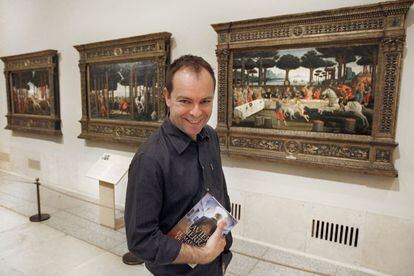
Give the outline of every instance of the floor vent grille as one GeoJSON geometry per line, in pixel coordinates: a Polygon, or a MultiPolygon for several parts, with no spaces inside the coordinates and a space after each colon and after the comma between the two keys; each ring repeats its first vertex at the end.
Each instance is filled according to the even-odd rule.
{"type": "Polygon", "coordinates": [[[312,229],[311,236],[314,238],[320,239],[328,241],[356,247],[358,246],[359,228],[343,225],[333,223],[319,220],[312,219],[312,229]]]}
{"type": "Polygon", "coordinates": [[[235,203],[231,203],[231,214],[236,220],[240,221],[241,217],[241,204],[235,203]]]}

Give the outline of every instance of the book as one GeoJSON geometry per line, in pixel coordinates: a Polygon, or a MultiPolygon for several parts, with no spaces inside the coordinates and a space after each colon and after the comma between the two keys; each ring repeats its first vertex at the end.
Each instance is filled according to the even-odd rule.
{"type": "Polygon", "coordinates": [[[223,231],[224,235],[228,234],[233,227],[237,224],[237,220],[210,194],[206,192],[206,195],[196,204],[193,207],[168,233],[166,234],[182,242],[192,246],[203,247],[211,235],[213,234],[217,227],[217,222],[221,220],[226,220],[226,225],[223,231]]]}

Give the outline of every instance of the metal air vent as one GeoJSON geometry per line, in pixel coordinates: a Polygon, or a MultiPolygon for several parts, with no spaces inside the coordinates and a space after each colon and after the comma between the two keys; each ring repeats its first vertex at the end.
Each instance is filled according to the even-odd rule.
{"type": "Polygon", "coordinates": [[[358,246],[359,228],[349,226],[345,225],[335,224],[335,223],[318,220],[312,219],[312,226],[311,237],[328,241],[356,247],[358,246]]]}
{"type": "Polygon", "coordinates": [[[231,215],[238,221],[240,221],[241,217],[241,204],[235,203],[231,203],[231,215]]]}

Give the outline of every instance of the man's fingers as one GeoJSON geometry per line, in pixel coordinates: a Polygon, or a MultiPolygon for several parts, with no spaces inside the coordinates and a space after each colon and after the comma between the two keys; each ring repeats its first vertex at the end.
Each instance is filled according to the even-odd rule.
{"type": "Polygon", "coordinates": [[[227,225],[227,223],[225,219],[220,219],[222,220],[219,220],[217,224],[217,228],[221,228],[223,231],[224,229],[227,225]]]}
{"type": "Polygon", "coordinates": [[[221,238],[223,235],[224,228],[225,228],[227,224],[225,220],[223,219],[222,219],[218,221],[216,231],[215,229],[214,235],[215,235],[221,238]]]}

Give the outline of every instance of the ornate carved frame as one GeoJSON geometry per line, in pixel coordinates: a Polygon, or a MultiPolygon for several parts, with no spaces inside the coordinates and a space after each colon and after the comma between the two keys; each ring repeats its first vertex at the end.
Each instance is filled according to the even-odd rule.
{"type": "Polygon", "coordinates": [[[414,0],[399,0],[346,8],[233,22],[215,24],[211,25],[218,34],[218,42],[216,52],[218,63],[218,123],[217,128],[223,153],[233,156],[237,156],[315,166],[322,168],[329,168],[396,177],[398,175],[394,165],[393,153],[398,144],[395,141],[395,135],[405,35],[405,23],[406,15],[414,0]],[[233,113],[232,108],[232,68],[233,52],[245,49],[263,49],[271,47],[278,49],[288,49],[292,47],[299,47],[341,44],[355,45],[368,42],[378,45],[378,71],[375,86],[379,88],[376,94],[371,135],[334,134],[270,129],[261,129],[232,126],[233,113]]]}
{"type": "Polygon", "coordinates": [[[85,139],[137,144],[141,144],[161,125],[162,121],[166,114],[166,110],[164,101],[162,97],[159,98],[158,111],[159,116],[157,121],[141,121],[115,120],[91,118],[88,104],[89,98],[88,99],[89,66],[93,64],[143,61],[148,60],[157,62],[157,82],[160,87],[164,87],[166,69],[170,61],[170,40],[171,34],[166,32],[158,33],[93,43],[74,46],[79,52],[80,56],[79,64],[81,79],[82,111],[81,126],[81,134],[77,137],[85,139]]]}
{"type": "Polygon", "coordinates": [[[4,129],[8,129],[33,133],[44,134],[48,135],[61,136],[61,124],[59,104],[59,92],[58,69],[58,56],[56,50],[46,50],[37,52],[29,53],[18,55],[3,57],[1,58],[5,65],[4,71],[6,82],[7,100],[8,112],[6,116],[7,118],[7,125],[4,129]],[[50,115],[44,115],[24,114],[15,112],[13,103],[12,86],[12,74],[24,71],[35,71],[37,70],[47,70],[48,74],[48,80],[50,107],[50,115]]]}

